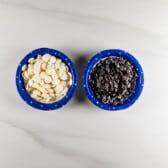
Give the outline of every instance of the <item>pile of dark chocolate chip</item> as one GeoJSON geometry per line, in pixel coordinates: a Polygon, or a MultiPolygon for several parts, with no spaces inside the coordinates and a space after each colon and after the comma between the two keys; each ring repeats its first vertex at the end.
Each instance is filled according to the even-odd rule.
{"type": "Polygon", "coordinates": [[[106,58],[99,61],[93,68],[90,75],[89,83],[90,87],[94,94],[97,99],[105,104],[117,105],[124,102],[126,100],[131,96],[135,89],[136,83],[138,76],[138,74],[133,64],[128,60],[122,57],[111,56],[106,58]]]}

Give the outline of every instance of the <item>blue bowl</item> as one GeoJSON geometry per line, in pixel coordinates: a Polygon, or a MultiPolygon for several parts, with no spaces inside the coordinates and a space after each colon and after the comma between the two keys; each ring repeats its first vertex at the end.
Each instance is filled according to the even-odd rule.
{"type": "Polygon", "coordinates": [[[140,95],[143,89],[144,81],[144,76],[143,71],[141,66],[134,56],[125,51],[117,49],[108,49],[110,50],[105,50],[100,52],[94,56],[89,60],[87,65],[85,68],[83,76],[83,87],[86,94],[90,101],[96,106],[105,110],[112,110],[112,111],[125,109],[134,104],[140,95]],[[94,95],[94,94],[89,85],[89,82],[90,74],[95,65],[102,59],[109,57],[110,56],[121,57],[125,58],[131,62],[132,62],[135,67],[137,72],[139,76],[137,80],[135,89],[131,96],[126,100],[124,102],[117,105],[113,105],[105,104],[98,100],[94,95]]]}
{"type": "Polygon", "coordinates": [[[66,55],[59,51],[53,49],[45,48],[40,48],[34,50],[25,56],[21,61],[17,69],[16,76],[16,84],[17,90],[18,92],[21,97],[26,103],[34,108],[42,110],[52,110],[57,109],[65,105],[73,96],[76,90],[78,78],[77,80],[77,72],[72,62],[66,55]],[[36,58],[38,54],[42,55],[46,54],[47,53],[60,59],[68,66],[70,71],[72,75],[72,79],[73,81],[72,85],[67,93],[61,100],[51,103],[48,104],[39,102],[29,96],[29,95],[25,89],[24,85],[24,81],[21,74],[22,74],[22,67],[24,64],[28,64],[28,60],[31,58],[36,58]]]}

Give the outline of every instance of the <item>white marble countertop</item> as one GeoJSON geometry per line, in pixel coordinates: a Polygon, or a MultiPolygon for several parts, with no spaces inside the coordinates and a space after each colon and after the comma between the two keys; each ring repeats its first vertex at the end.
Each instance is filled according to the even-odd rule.
{"type": "Polygon", "coordinates": [[[168,83],[168,18],[168,1],[164,0],[93,0],[87,0],[83,1],[75,0],[0,0],[0,76],[1,82],[0,87],[0,168],[168,168],[168,109],[167,105],[168,83]],[[15,86],[15,74],[17,66],[22,57],[30,51],[40,47],[45,47],[54,48],[63,52],[71,57],[74,61],[82,57],[90,57],[102,49],[117,48],[126,50],[135,55],[142,65],[145,76],[145,87],[143,93],[138,101],[129,109],[116,113],[104,111],[97,108],[88,101],[78,102],[75,98],[65,107],[57,111],[49,112],[34,110],[23,102],[17,93],[15,86]]]}

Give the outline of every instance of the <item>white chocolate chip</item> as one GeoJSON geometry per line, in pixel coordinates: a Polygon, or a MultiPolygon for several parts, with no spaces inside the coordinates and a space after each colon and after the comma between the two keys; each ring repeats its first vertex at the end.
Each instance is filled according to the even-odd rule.
{"type": "Polygon", "coordinates": [[[28,82],[28,84],[30,87],[33,86],[34,83],[33,80],[30,79],[28,82]]]}
{"type": "Polygon", "coordinates": [[[27,83],[25,87],[26,89],[30,94],[33,90],[33,89],[34,88],[30,87],[27,83]]]}
{"type": "Polygon", "coordinates": [[[53,93],[49,93],[49,94],[51,98],[55,98],[55,94],[53,93]]]}
{"type": "Polygon", "coordinates": [[[35,83],[40,83],[41,81],[41,77],[38,75],[34,75],[32,78],[32,79],[34,82],[35,83]]]}
{"type": "Polygon", "coordinates": [[[47,93],[47,90],[43,87],[39,87],[40,92],[45,93],[47,93]]]}
{"type": "Polygon", "coordinates": [[[68,78],[67,74],[65,73],[63,73],[60,77],[61,80],[67,80],[68,78]]]}
{"type": "Polygon", "coordinates": [[[49,94],[50,93],[54,93],[54,90],[52,89],[48,89],[49,94]]]}
{"type": "Polygon", "coordinates": [[[55,64],[55,68],[58,69],[60,68],[60,62],[56,61],[55,64]]]}
{"type": "Polygon", "coordinates": [[[46,84],[47,83],[51,83],[51,81],[52,81],[50,76],[46,75],[45,76],[44,80],[46,84]]]}
{"type": "Polygon", "coordinates": [[[41,82],[39,84],[43,87],[45,84],[44,80],[41,79],[41,82]]]}
{"type": "Polygon", "coordinates": [[[27,65],[23,65],[22,67],[22,71],[25,71],[27,69],[27,65]]]}
{"type": "Polygon", "coordinates": [[[64,73],[65,72],[61,70],[63,69],[59,69],[58,74],[59,78],[61,78],[61,77],[64,73]]]}
{"type": "Polygon", "coordinates": [[[44,85],[44,86],[47,90],[51,88],[51,85],[47,84],[44,85]]]}
{"type": "Polygon", "coordinates": [[[24,80],[29,80],[29,76],[27,72],[28,71],[24,71],[23,73],[22,71],[22,76],[24,80]]]}
{"type": "Polygon", "coordinates": [[[72,79],[72,75],[69,71],[68,74],[68,79],[72,79]]]}
{"type": "Polygon", "coordinates": [[[37,95],[36,98],[36,100],[41,101],[42,99],[42,97],[37,95]]]}
{"type": "Polygon", "coordinates": [[[46,99],[50,97],[49,94],[45,93],[44,92],[41,96],[44,98],[46,98],[46,99]]]}
{"type": "Polygon", "coordinates": [[[63,86],[61,85],[57,85],[56,88],[56,92],[60,93],[63,89],[63,86]]]}
{"type": "Polygon", "coordinates": [[[27,72],[29,76],[31,76],[35,73],[33,73],[33,68],[32,67],[28,67],[27,72]]]}
{"type": "Polygon", "coordinates": [[[44,62],[44,63],[41,64],[41,66],[42,70],[46,70],[47,65],[48,64],[44,62]]]}
{"type": "Polygon", "coordinates": [[[46,54],[42,56],[42,60],[46,62],[48,62],[50,60],[51,56],[52,55],[46,54]]]}
{"type": "Polygon", "coordinates": [[[54,75],[55,73],[55,71],[54,64],[49,64],[47,67],[46,73],[50,75],[54,75]]]}
{"type": "Polygon", "coordinates": [[[38,89],[40,86],[38,83],[33,83],[32,87],[38,89]]]}
{"type": "Polygon", "coordinates": [[[41,70],[41,64],[38,60],[34,65],[33,71],[35,74],[39,74],[41,70]]]}
{"type": "Polygon", "coordinates": [[[64,87],[62,94],[63,92],[63,96],[65,96],[69,88],[68,87],[64,87]]]}
{"type": "Polygon", "coordinates": [[[61,64],[60,66],[60,70],[63,72],[67,72],[68,71],[68,67],[64,64],[61,64]]]}
{"type": "Polygon", "coordinates": [[[39,90],[34,89],[31,94],[31,97],[37,99],[38,96],[42,94],[38,91],[39,90]]]}
{"type": "Polygon", "coordinates": [[[68,83],[69,86],[73,85],[72,84],[72,79],[70,79],[68,83]]]}
{"type": "Polygon", "coordinates": [[[53,56],[51,56],[50,61],[50,63],[55,63],[56,62],[56,58],[53,56]]]}
{"type": "Polygon", "coordinates": [[[47,103],[51,102],[51,100],[50,95],[49,97],[45,99],[45,103],[47,103]]]}
{"type": "Polygon", "coordinates": [[[36,95],[40,95],[41,93],[37,90],[35,88],[35,91],[34,89],[32,93],[36,95]]]}
{"type": "Polygon", "coordinates": [[[33,64],[35,61],[35,59],[33,58],[31,58],[27,61],[31,64],[33,64]]]}
{"type": "Polygon", "coordinates": [[[45,76],[48,75],[44,72],[41,72],[40,75],[41,79],[45,79],[45,76]]]}
{"type": "Polygon", "coordinates": [[[67,84],[66,81],[61,81],[61,85],[64,87],[66,87],[67,84]]]}
{"type": "Polygon", "coordinates": [[[58,79],[58,75],[55,73],[56,74],[52,74],[51,76],[53,80],[57,80],[58,79]]]}
{"type": "Polygon", "coordinates": [[[36,60],[39,60],[37,61],[41,60],[42,56],[40,55],[38,55],[36,60]]]}
{"type": "Polygon", "coordinates": [[[63,97],[63,95],[58,94],[57,96],[56,94],[57,100],[57,101],[61,100],[63,97]]]}
{"type": "Polygon", "coordinates": [[[59,58],[58,58],[55,60],[59,63],[62,63],[62,60],[59,58]]]}
{"type": "Polygon", "coordinates": [[[56,85],[60,84],[60,81],[57,75],[55,74],[56,75],[52,75],[52,80],[53,78],[52,83],[52,84],[56,85]]]}
{"type": "Polygon", "coordinates": [[[60,80],[58,79],[57,79],[52,82],[55,86],[60,84],[60,80]]]}

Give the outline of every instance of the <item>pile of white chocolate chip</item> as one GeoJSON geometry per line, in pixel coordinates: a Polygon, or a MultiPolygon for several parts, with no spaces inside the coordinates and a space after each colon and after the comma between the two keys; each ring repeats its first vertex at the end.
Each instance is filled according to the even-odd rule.
{"type": "Polygon", "coordinates": [[[30,96],[36,100],[43,103],[48,103],[55,102],[61,99],[65,96],[69,89],[72,84],[72,76],[67,65],[60,59],[57,58],[49,54],[46,54],[42,56],[38,54],[37,58],[30,58],[27,65],[23,65],[22,70],[22,76],[24,80],[24,82],[25,88],[30,96]]]}

